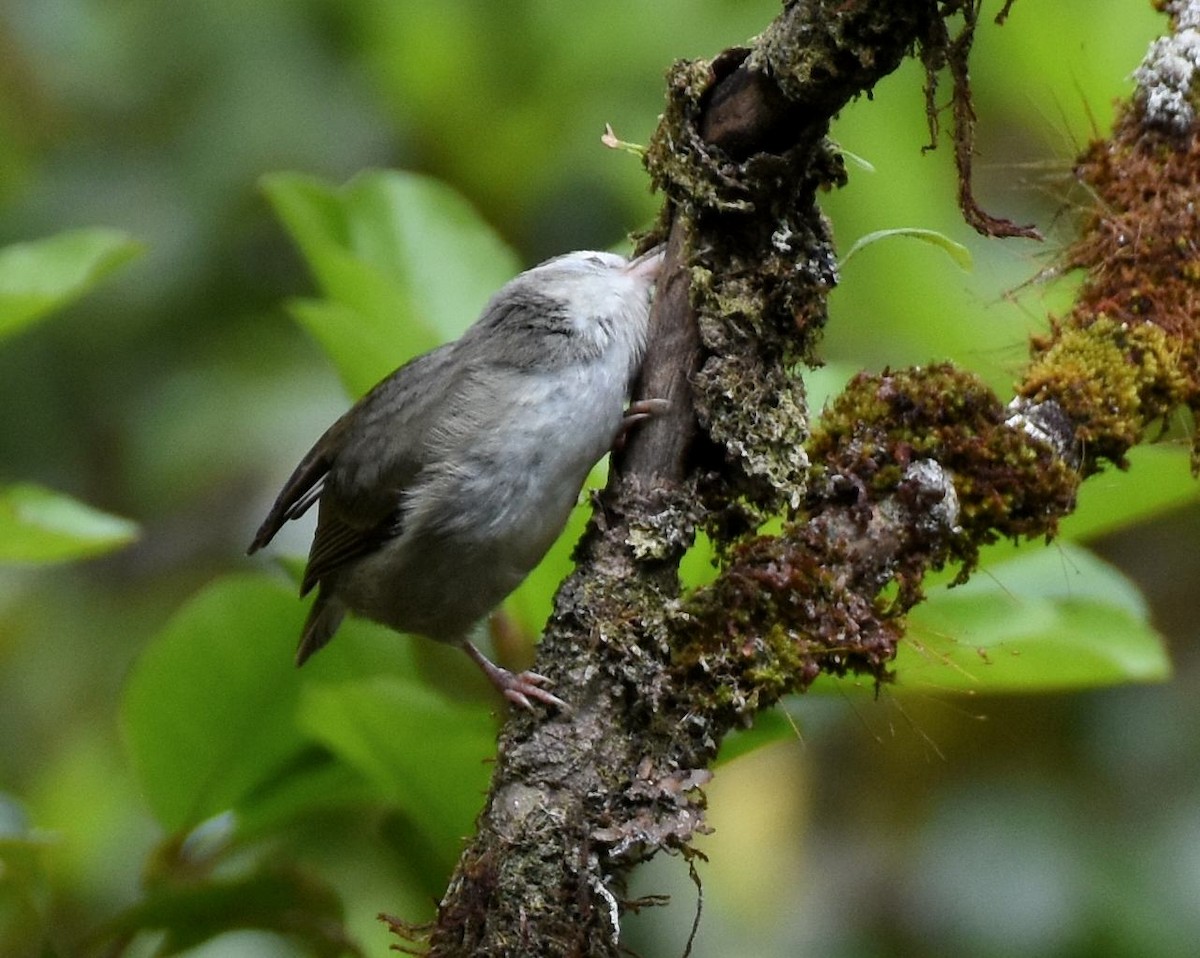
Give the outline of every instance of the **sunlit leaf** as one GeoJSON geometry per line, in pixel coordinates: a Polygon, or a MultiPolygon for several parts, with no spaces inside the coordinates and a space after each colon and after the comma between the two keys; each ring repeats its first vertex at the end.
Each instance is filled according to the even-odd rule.
{"type": "Polygon", "coordinates": [[[103,229],[87,229],[62,233],[42,240],[15,244],[0,249],[0,338],[13,333],[76,299],[101,280],[140,253],[142,247],[123,232],[103,229]]]}
{"type": "Polygon", "coordinates": [[[935,593],[909,616],[909,634],[896,661],[897,690],[920,689],[980,693],[1047,692],[1167,679],[1172,671],[1162,638],[1150,623],[1146,605],[1136,587],[1123,575],[1084,549],[1065,545],[1029,551],[1015,560],[991,566],[964,586],[935,593]]]}
{"type": "Polygon", "coordinates": [[[339,188],[311,176],[287,173],[264,177],[263,189],[307,261],[328,304],[295,304],[293,310],[331,354],[345,383],[357,396],[406,360],[440,342],[455,338],[476,318],[491,295],[519,270],[518,258],[460,195],[436,179],[400,171],[369,171],[339,188]]]}
{"type": "Polygon", "coordinates": [[[1069,539],[1091,539],[1148,520],[1165,512],[1200,500],[1200,482],[1190,474],[1190,451],[1182,446],[1145,445],[1133,448],[1128,455],[1130,467],[1127,471],[1110,468],[1100,475],[1092,477],[1080,487],[1077,509],[1061,524],[1062,535],[1069,539]]]}
{"type": "Polygon", "coordinates": [[[19,562],[56,562],[102,554],[127,544],[136,538],[139,529],[135,523],[97,510],[61,493],[30,484],[19,484],[0,488],[0,561],[19,562]]]}

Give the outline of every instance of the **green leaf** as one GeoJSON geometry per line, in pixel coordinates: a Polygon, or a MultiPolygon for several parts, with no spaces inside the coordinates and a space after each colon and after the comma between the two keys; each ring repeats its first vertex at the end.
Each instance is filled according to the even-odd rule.
{"type": "Polygon", "coordinates": [[[1077,509],[1062,522],[1061,533],[1067,539],[1088,540],[1145,521],[1168,511],[1200,500],[1200,483],[1190,473],[1190,450],[1178,445],[1145,445],[1133,448],[1128,455],[1130,467],[1127,471],[1111,468],[1101,475],[1091,477],[1080,489],[1077,509]]]}
{"type": "Polygon", "coordinates": [[[30,484],[19,484],[0,488],[0,561],[19,562],[54,562],[98,555],[126,545],[138,536],[136,523],[94,509],[64,494],[30,484]]]}
{"type": "Polygon", "coordinates": [[[62,233],[42,240],[15,244],[0,249],[0,338],[13,333],[77,298],[105,277],[140,253],[142,247],[123,232],[104,229],[87,229],[62,233]]]}
{"type": "Polygon", "coordinates": [[[403,347],[395,341],[399,325],[394,316],[385,322],[372,322],[367,313],[338,301],[303,299],[288,302],[288,311],[314,338],[333,362],[348,392],[355,397],[364,394],[401,363],[387,358],[399,355],[418,354],[439,345],[440,340],[431,330],[414,321],[403,323],[407,333],[403,347]]]}
{"type": "Polygon", "coordinates": [[[327,884],[292,867],[267,863],[235,877],[157,883],[149,889],[144,899],[110,920],[95,937],[94,944],[123,941],[141,931],[164,931],[164,938],[154,953],[164,958],[193,948],[224,933],[238,929],[270,930],[305,943],[307,954],[328,958],[361,954],[360,950],[347,936],[343,928],[344,910],[338,894],[327,884]]]}
{"type": "Polygon", "coordinates": [[[396,171],[368,171],[339,188],[311,176],[287,173],[264,177],[263,189],[308,263],[327,304],[297,303],[292,309],[331,354],[346,385],[358,396],[407,359],[461,333],[478,315],[492,293],[519,270],[517,257],[461,196],[440,181],[416,174],[396,171]]]}
{"type": "Polygon", "coordinates": [[[264,782],[242,801],[236,824],[236,836],[240,843],[249,843],[258,838],[273,838],[304,816],[314,813],[321,814],[331,810],[383,805],[388,798],[376,784],[367,780],[359,773],[315,745],[309,753],[300,755],[297,761],[284,767],[270,780],[264,782]]]}
{"type": "Polygon", "coordinates": [[[843,267],[861,250],[883,239],[898,236],[908,237],[932,244],[944,250],[961,269],[968,272],[974,267],[969,249],[937,231],[923,228],[902,227],[875,231],[861,237],[855,242],[841,259],[839,266],[843,267]]]}
{"type": "Polygon", "coordinates": [[[237,809],[240,840],[313,810],[387,800],[391,793],[320,748],[296,721],[304,686],[355,682],[366,676],[413,675],[416,671],[410,640],[383,627],[352,618],[343,623],[334,642],[301,671],[293,666],[294,650],[307,607],[286,583],[255,574],[218,579],[182,607],[138,659],[124,691],[121,712],[122,733],[134,768],[151,810],[167,829],[178,832],[229,809],[237,809]]]}
{"type": "Polygon", "coordinates": [[[304,614],[304,606],[285,588],[261,577],[237,576],[217,581],[186,603],[141,655],[126,686],[121,711],[122,729],[132,762],[152,811],[168,830],[183,829],[235,805],[272,776],[308,744],[293,722],[301,685],[291,659],[304,614]]]}
{"type": "Polygon", "coordinates": [[[449,702],[411,678],[383,675],[359,680],[325,684],[312,683],[304,688],[300,713],[303,726],[337,755],[385,790],[432,844],[447,865],[453,861],[462,838],[471,832],[474,819],[480,809],[490,773],[484,762],[495,752],[495,723],[486,710],[449,702]]]}
{"type": "Polygon", "coordinates": [[[983,694],[1047,692],[1167,679],[1172,671],[1162,638],[1151,625],[1144,599],[1129,580],[1086,550],[1065,544],[1032,550],[1011,561],[992,566],[965,585],[936,594],[909,614],[909,631],[896,660],[897,690],[952,691],[983,694]]]}
{"type": "Polygon", "coordinates": [[[861,171],[872,174],[876,172],[876,167],[864,157],[847,149],[839,144],[831,143],[836,153],[840,155],[850,164],[860,169],[861,171]]]}

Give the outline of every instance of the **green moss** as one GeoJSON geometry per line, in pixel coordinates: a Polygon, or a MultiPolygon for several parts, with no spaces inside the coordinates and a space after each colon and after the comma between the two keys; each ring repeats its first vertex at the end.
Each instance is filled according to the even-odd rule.
{"type": "Polygon", "coordinates": [[[932,459],[951,474],[958,499],[960,536],[945,545],[946,552],[927,556],[926,566],[936,567],[953,558],[963,561],[968,572],[981,546],[999,538],[1034,537],[1054,534],[1057,518],[1071,508],[1079,477],[1050,447],[1031,442],[1023,432],[1006,423],[1010,412],[975,375],[944,364],[856,377],[828,411],[810,445],[810,455],[820,464],[820,477],[826,486],[852,478],[872,501],[897,490],[908,466],[916,460],[932,459]]]}
{"type": "MultiPolygon", "coordinates": [[[[1097,202],[1085,217],[1078,240],[1065,252],[1065,268],[1086,271],[1073,311],[1037,346],[1030,378],[1021,388],[1023,394],[1062,392],[1082,424],[1082,437],[1089,445],[1085,469],[1093,469],[1100,456],[1119,463],[1148,423],[1166,416],[1180,404],[1200,411],[1200,274],[1194,241],[1200,197],[1200,137],[1195,130],[1181,137],[1145,125],[1140,104],[1134,103],[1121,110],[1111,139],[1092,143],[1078,160],[1074,173],[1097,202]]],[[[1193,467],[1200,470],[1200,431],[1193,446],[1193,467]]]]}
{"type": "Polygon", "coordinates": [[[704,98],[716,78],[713,70],[732,71],[741,63],[737,55],[726,55],[718,65],[693,60],[677,63],[668,76],[670,92],[666,114],[646,152],[646,164],[656,187],[667,193],[672,202],[671,216],[687,231],[685,258],[690,280],[689,289],[705,355],[691,385],[700,424],[725,458],[721,483],[707,486],[715,536],[738,525],[753,525],[767,515],[795,511],[805,494],[808,459],[803,448],[808,435],[808,413],[802,381],[794,370],[812,360],[815,342],[825,321],[825,296],[837,278],[828,229],[814,202],[817,189],[845,181],[843,161],[825,146],[797,148],[779,155],[763,152],[739,162],[703,140],[698,129],[704,98]],[[749,516],[743,523],[728,522],[730,508],[749,516]]]}
{"type": "Polygon", "coordinates": [[[1074,425],[1085,455],[1086,471],[1093,471],[1101,457],[1123,466],[1125,453],[1139,440],[1147,422],[1166,416],[1174,408],[1189,397],[1189,382],[1178,362],[1179,347],[1156,325],[1119,323],[1101,315],[1088,325],[1057,327],[1052,337],[1035,345],[1038,353],[1019,388],[1019,394],[1035,403],[1051,399],[1059,403],[1074,425]]]}

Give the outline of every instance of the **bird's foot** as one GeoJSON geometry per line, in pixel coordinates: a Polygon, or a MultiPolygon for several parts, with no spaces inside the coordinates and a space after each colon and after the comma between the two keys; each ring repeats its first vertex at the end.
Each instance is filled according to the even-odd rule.
{"type": "Polygon", "coordinates": [[[493,686],[510,702],[528,711],[533,711],[532,699],[563,711],[569,711],[569,706],[565,702],[541,686],[550,683],[546,677],[531,671],[514,673],[493,663],[471,643],[467,642],[463,647],[479,666],[493,686]]]}
{"type": "Polygon", "coordinates": [[[655,398],[641,400],[631,403],[625,411],[621,424],[613,444],[613,449],[620,451],[624,446],[628,435],[634,426],[643,421],[665,413],[670,407],[670,403],[667,399],[655,398]]]}

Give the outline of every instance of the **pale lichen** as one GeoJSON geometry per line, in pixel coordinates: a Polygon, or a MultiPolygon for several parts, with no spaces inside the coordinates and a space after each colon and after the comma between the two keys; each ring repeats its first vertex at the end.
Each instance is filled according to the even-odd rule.
{"type": "MultiPolygon", "coordinates": [[[[809,461],[804,449],[808,428],[808,409],[798,367],[812,361],[813,348],[825,321],[825,296],[837,279],[828,226],[814,204],[816,189],[844,181],[843,161],[822,141],[815,151],[810,147],[777,154],[759,153],[739,162],[704,141],[697,127],[704,95],[715,78],[712,64],[686,61],[673,68],[670,81],[674,96],[647,154],[647,164],[656,185],[677,203],[672,215],[688,224],[687,263],[691,304],[696,312],[704,359],[691,384],[699,423],[726,458],[720,490],[708,487],[715,505],[711,528],[751,528],[765,515],[796,510],[804,498],[809,461]],[[746,512],[744,522],[728,523],[730,508],[746,512]]],[[[717,68],[735,69],[741,57],[727,54],[717,68]]]]}

